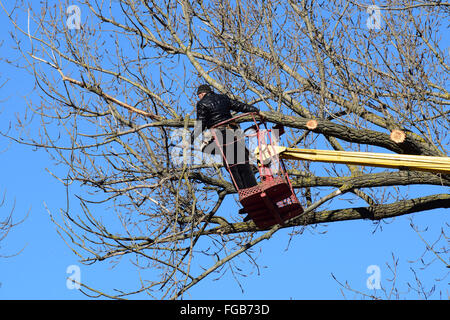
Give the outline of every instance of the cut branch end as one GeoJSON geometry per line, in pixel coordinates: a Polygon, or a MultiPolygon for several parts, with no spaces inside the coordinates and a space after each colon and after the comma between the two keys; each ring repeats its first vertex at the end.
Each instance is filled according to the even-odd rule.
{"type": "Polygon", "coordinates": [[[309,120],[306,124],[307,128],[311,130],[313,130],[317,128],[318,124],[319,123],[315,120],[309,120]]]}
{"type": "Polygon", "coordinates": [[[404,131],[398,130],[396,129],[391,132],[390,137],[391,140],[397,143],[403,143],[405,141],[406,135],[404,131]]]}

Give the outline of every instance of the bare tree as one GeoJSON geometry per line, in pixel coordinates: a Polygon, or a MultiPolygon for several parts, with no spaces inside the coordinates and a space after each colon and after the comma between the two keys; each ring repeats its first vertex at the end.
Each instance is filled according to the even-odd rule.
{"type": "Polygon", "coordinates": [[[15,201],[10,209],[7,208],[6,193],[5,191],[0,199],[0,258],[9,258],[17,255],[23,251],[24,247],[20,249],[13,249],[16,251],[11,252],[12,245],[8,244],[4,245],[4,243],[7,243],[7,237],[14,228],[25,221],[28,216],[29,212],[20,220],[16,219],[17,214],[14,213],[15,209],[15,201]]]}
{"type": "Polygon", "coordinates": [[[418,299],[435,299],[436,295],[439,299],[448,299],[448,292],[445,292],[437,285],[448,282],[449,271],[450,265],[448,261],[448,238],[446,231],[448,224],[440,228],[436,238],[431,242],[424,237],[429,236],[427,228],[422,229],[415,224],[410,217],[410,226],[418,236],[423,244],[423,249],[416,259],[408,261],[409,269],[409,280],[399,280],[399,260],[393,252],[391,261],[386,262],[386,268],[390,273],[382,283],[389,285],[382,285],[381,279],[379,279],[378,288],[374,288],[371,292],[364,292],[355,288],[353,284],[347,281],[343,282],[337,279],[336,275],[332,274],[332,276],[335,280],[345,291],[341,290],[343,297],[348,298],[346,292],[351,294],[358,298],[380,300],[386,299],[388,300],[409,299],[414,296],[418,299]],[[433,275],[434,282],[425,282],[422,275],[427,272],[433,275]],[[433,269],[430,273],[429,269],[433,269]]]}
{"type": "MultiPolygon", "coordinates": [[[[12,227],[12,211],[11,213],[4,216],[5,217],[0,220],[0,243],[3,242],[6,237],[10,231],[12,227]]],[[[1,202],[0,203],[0,208],[4,206],[5,200],[5,194],[4,194],[1,202]]],[[[3,256],[1,255],[0,255],[1,258],[3,256]]],[[[1,245],[0,248],[2,248],[1,245]]]]}
{"type": "Polygon", "coordinates": [[[27,138],[10,136],[18,141],[46,149],[57,163],[69,169],[69,175],[59,178],[64,184],[80,186],[84,192],[79,197],[82,215],[64,209],[60,218],[52,216],[62,235],[86,264],[132,256],[138,267],[161,271],[158,279],[144,279],[135,291],[111,294],[83,286],[102,295],[120,298],[143,292],[158,298],[178,298],[207,276],[230,270],[238,275],[240,264],[235,258],[244,255],[251,265],[255,265],[253,246],[283,228],[292,228],[292,236],[299,236],[305,227],[323,223],[361,219],[379,220],[433,209],[450,207],[449,177],[441,174],[340,165],[289,162],[287,166],[298,195],[306,209],[304,215],[284,226],[277,225],[268,230],[259,230],[252,221],[243,222],[237,211],[230,212],[223,207],[224,200],[237,193],[221,165],[174,160],[174,140],[179,129],[193,129],[195,117],[195,87],[206,82],[219,91],[239,100],[258,105],[269,122],[284,125],[287,131],[283,143],[290,147],[362,151],[383,151],[402,154],[447,156],[449,121],[448,56],[439,40],[445,27],[441,26],[449,11],[449,4],[432,1],[391,1],[384,6],[372,7],[348,1],[183,1],[143,1],[121,0],[117,1],[80,1],[80,6],[70,6],[69,1],[54,1],[37,8],[31,5],[21,13],[22,1],[11,7],[1,4],[15,29],[11,34],[22,58],[13,62],[34,76],[40,101],[31,101],[28,107],[41,124],[39,132],[27,138]],[[414,190],[415,185],[441,186],[442,192],[410,198],[403,190],[414,190]],[[329,210],[319,207],[344,194],[350,199],[348,207],[329,210]],[[216,257],[216,263],[197,266],[202,256],[216,257]],[[27,24],[18,23],[20,15],[26,15],[27,24]],[[362,206],[351,206],[354,200],[362,206]]]}
{"type": "MultiPolygon", "coordinates": [[[[4,191],[0,198],[0,258],[11,257],[21,252],[23,250],[19,250],[15,253],[11,253],[6,251],[4,244],[8,235],[14,227],[23,222],[25,218],[20,221],[14,221],[15,202],[13,203],[12,208],[9,209],[7,208],[6,191],[4,191]]],[[[3,156],[8,149],[9,145],[8,140],[2,138],[0,146],[0,156],[3,156]]],[[[8,82],[8,79],[5,80],[2,76],[4,75],[0,73],[0,93],[8,82]]],[[[0,104],[5,103],[8,99],[7,95],[6,97],[0,96],[0,104]]],[[[4,45],[4,41],[0,39],[0,48],[4,45]]],[[[3,59],[0,55],[0,65],[3,61],[3,59]]],[[[0,108],[0,116],[2,112],[0,108]]],[[[6,246],[9,248],[12,246],[6,246]]],[[[1,287],[1,281],[0,284],[1,287]]]]}

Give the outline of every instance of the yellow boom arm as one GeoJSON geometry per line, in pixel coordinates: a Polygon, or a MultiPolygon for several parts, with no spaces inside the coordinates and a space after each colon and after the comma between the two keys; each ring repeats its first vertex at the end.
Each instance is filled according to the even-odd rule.
{"type": "MultiPolygon", "coordinates": [[[[283,159],[287,159],[302,160],[324,162],[348,164],[390,168],[405,169],[450,174],[450,157],[440,157],[393,154],[379,153],[357,152],[336,151],[328,150],[302,149],[266,145],[264,148],[261,155],[262,160],[264,161],[277,154],[283,159]]],[[[259,160],[259,149],[255,148],[255,155],[259,160]]]]}

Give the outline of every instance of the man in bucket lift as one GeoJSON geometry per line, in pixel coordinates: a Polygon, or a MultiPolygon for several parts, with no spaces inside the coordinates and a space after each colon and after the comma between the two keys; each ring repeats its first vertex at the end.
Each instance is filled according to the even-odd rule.
{"type": "MultiPolygon", "coordinates": [[[[238,131],[240,127],[235,123],[228,123],[221,126],[217,127],[216,135],[228,163],[231,174],[239,189],[249,188],[258,184],[253,172],[252,167],[249,162],[249,152],[245,145],[244,139],[238,139],[239,135],[238,131]]],[[[219,123],[232,118],[231,110],[238,112],[260,112],[256,107],[231,99],[225,95],[214,93],[209,85],[203,84],[198,87],[197,92],[199,100],[197,104],[197,119],[201,125],[201,133],[206,128],[208,129],[219,123]]],[[[202,151],[206,146],[202,143],[202,151]]],[[[225,159],[223,159],[225,167],[226,166],[225,159]]]]}

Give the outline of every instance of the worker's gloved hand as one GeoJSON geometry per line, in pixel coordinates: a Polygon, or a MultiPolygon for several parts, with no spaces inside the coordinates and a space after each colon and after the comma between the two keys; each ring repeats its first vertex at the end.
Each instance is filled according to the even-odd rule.
{"type": "Polygon", "coordinates": [[[204,149],[208,144],[206,141],[202,141],[200,148],[200,149],[203,153],[204,149]]]}
{"type": "Polygon", "coordinates": [[[201,143],[200,150],[203,151],[203,149],[213,141],[213,136],[210,130],[207,130],[203,132],[203,138],[201,143]]]}

